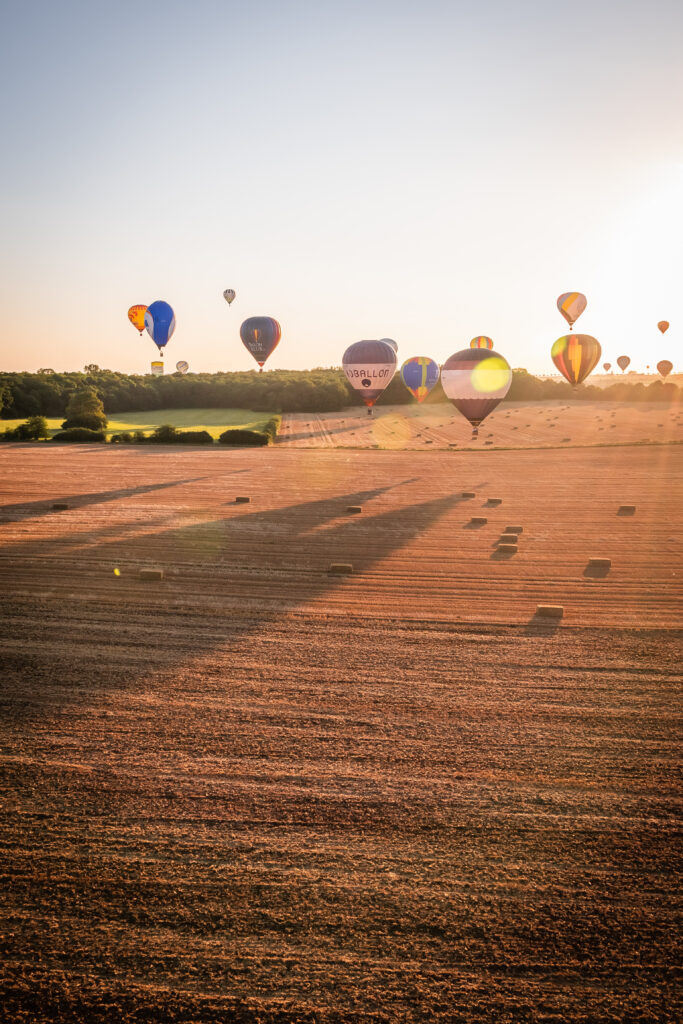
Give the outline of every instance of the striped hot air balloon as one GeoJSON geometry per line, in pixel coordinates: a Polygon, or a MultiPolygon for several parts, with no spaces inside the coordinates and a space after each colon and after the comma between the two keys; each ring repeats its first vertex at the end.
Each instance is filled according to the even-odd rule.
{"type": "Polygon", "coordinates": [[[601,347],[598,341],[591,336],[580,334],[571,334],[558,338],[551,348],[551,357],[556,366],[568,382],[573,385],[579,384],[590,374],[597,364],[601,355],[601,347]]]}
{"type": "Polygon", "coordinates": [[[557,308],[568,323],[571,331],[575,322],[585,309],[587,305],[587,299],[582,293],[576,292],[568,292],[559,296],[557,300],[557,308]]]}
{"type": "Polygon", "coordinates": [[[493,340],[487,336],[476,336],[470,342],[470,348],[474,349],[477,348],[483,348],[491,350],[493,349],[493,340]]]}
{"type": "Polygon", "coordinates": [[[342,365],[346,376],[353,389],[360,393],[368,409],[368,414],[372,415],[372,407],[392,379],[396,366],[396,353],[390,345],[381,340],[362,340],[353,344],[346,349],[342,358],[342,365]]]}
{"type": "Polygon", "coordinates": [[[400,370],[402,381],[406,387],[420,403],[424,400],[439,380],[439,366],[432,358],[424,357],[412,357],[404,361],[400,370]]]}
{"type": "Polygon", "coordinates": [[[452,355],[443,366],[441,372],[441,381],[444,392],[457,409],[472,425],[474,438],[478,437],[478,427],[506,395],[512,382],[512,370],[503,356],[493,350],[467,348],[452,355]]]}

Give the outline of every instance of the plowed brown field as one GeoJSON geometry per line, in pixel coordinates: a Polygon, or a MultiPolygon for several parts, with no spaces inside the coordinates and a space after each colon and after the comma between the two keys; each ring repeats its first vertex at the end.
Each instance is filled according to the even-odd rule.
{"type": "Polygon", "coordinates": [[[676,445],[505,451],[300,451],[276,449],[207,451],[155,447],[7,446],[0,450],[0,567],[3,602],[0,818],[2,851],[0,1018],[18,1022],[354,1022],[489,1021],[674,1022],[681,1016],[677,870],[680,864],[680,678],[682,449],[676,445]],[[497,554],[497,540],[507,524],[523,527],[516,554],[497,554]],[[539,602],[564,605],[562,621],[535,618],[539,602]],[[352,576],[329,576],[333,562],[353,563],[352,576]],[[587,568],[593,555],[613,560],[607,573],[587,568]],[[140,580],[144,567],[163,568],[163,580],[140,580]]]}

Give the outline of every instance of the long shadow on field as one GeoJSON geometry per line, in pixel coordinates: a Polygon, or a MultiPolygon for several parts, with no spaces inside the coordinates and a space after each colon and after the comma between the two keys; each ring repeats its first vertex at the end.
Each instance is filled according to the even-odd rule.
{"type": "MultiPolygon", "coordinates": [[[[2,653],[7,682],[1,709],[13,719],[40,716],[43,704],[100,701],[107,690],[141,686],[141,679],[178,671],[213,652],[229,648],[238,659],[248,650],[249,638],[346,583],[345,579],[328,575],[330,562],[351,562],[356,576],[374,571],[381,562],[447,514],[463,500],[460,493],[372,514],[370,505],[360,516],[347,514],[346,505],[368,503],[388,488],[375,488],[266,511],[228,512],[213,520],[184,527],[160,523],[142,536],[121,536],[122,522],[90,533],[88,545],[74,561],[58,538],[14,547],[10,558],[28,556],[31,563],[39,565],[32,593],[12,599],[11,588],[6,603],[12,638],[2,653]],[[139,568],[150,563],[165,570],[162,581],[140,581],[139,568]],[[111,566],[120,566],[121,576],[114,577],[111,566]]],[[[411,574],[413,564],[406,560],[397,579],[411,574]]]]}
{"type": "Polygon", "coordinates": [[[95,492],[64,496],[31,502],[22,502],[0,506],[0,523],[9,523],[47,514],[54,512],[51,505],[55,502],[66,504],[71,508],[79,508],[169,488],[199,481],[204,477],[196,477],[184,479],[99,492],[95,492]]]}

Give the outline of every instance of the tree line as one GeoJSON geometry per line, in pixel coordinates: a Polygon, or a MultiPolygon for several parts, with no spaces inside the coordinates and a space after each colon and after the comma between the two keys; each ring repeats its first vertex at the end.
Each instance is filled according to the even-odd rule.
{"type": "MultiPolygon", "coordinates": [[[[0,373],[0,417],[6,419],[28,418],[34,416],[63,417],[74,394],[85,388],[93,388],[108,414],[178,408],[239,408],[270,412],[331,412],[362,403],[360,396],[350,387],[341,368],[320,368],[309,371],[281,370],[185,374],[175,373],[159,377],[119,373],[90,364],[81,372],[57,373],[47,367],[35,373],[0,373]]],[[[649,384],[633,383],[621,378],[604,388],[586,384],[573,388],[567,382],[537,378],[522,369],[515,369],[507,401],[533,401],[583,399],[593,401],[678,401],[683,390],[673,383],[657,380],[649,384]]],[[[410,404],[413,399],[396,373],[378,404],[410,404]]],[[[428,404],[447,401],[439,382],[426,400],[428,404]]]]}

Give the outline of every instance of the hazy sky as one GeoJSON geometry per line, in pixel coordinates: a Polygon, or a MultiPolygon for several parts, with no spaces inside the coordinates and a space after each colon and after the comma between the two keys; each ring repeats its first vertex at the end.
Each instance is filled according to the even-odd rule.
{"type": "Polygon", "coordinates": [[[164,299],[175,308],[178,328],[167,349],[167,371],[184,358],[198,371],[255,367],[239,339],[239,325],[248,315],[275,315],[284,337],[267,367],[338,366],[343,350],[356,339],[389,336],[399,341],[399,358],[425,353],[442,362],[477,334],[488,334],[513,365],[549,373],[551,342],[565,330],[554,301],[562,291],[582,290],[590,302],[577,327],[601,340],[605,360],[627,351],[639,367],[665,357],[683,363],[683,3],[679,0],[581,0],[570,5],[549,0],[363,0],[192,0],[4,1],[0,34],[3,156],[0,165],[3,241],[0,272],[0,369],[79,369],[86,363],[144,373],[157,351],[147,334],[141,339],[125,317],[129,305],[164,299]],[[238,293],[230,309],[221,296],[226,286],[238,293]],[[673,325],[664,339],[655,328],[661,318],[673,325]]]}

